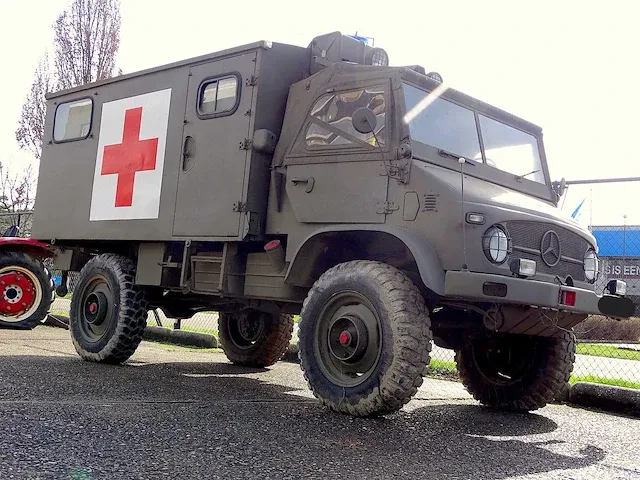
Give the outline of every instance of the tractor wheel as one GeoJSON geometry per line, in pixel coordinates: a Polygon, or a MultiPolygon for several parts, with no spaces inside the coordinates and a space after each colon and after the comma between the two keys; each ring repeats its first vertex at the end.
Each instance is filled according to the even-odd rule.
{"type": "Polygon", "coordinates": [[[124,362],[134,353],[142,339],[146,323],[148,307],[144,290],[134,283],[135,269],[133,262],[125,257],[112,254],[102,254],[91,259],[82,269],[79,275],[71,301],[70,316],[70,327],[72,342],[78,354],[87,361],[116,364],[124,362]]]}
{"type": "Polygon", "coordinates": [[[2,252],[0,256],[0,328],[32,329],[39,325],[47,316],[55,297],[53,281],[49,272],[41,262],[27,254],[16,252],[2,252]]]}
{"type": "Polygon", "coordinates": [[[250,367],[264,367],[272,365],[281,359],[288,347],[292,337],[293,323],[293,316],[284,314],[276,315],[253,310],[241,313],[219,313],[218,328],[220,345],[228,359],[235,364],[250,367]]]}
{"type": "Polygon", "coordinates": [[[513,334],[495,333],[487,330],[470,338],[461,350],[457,350],[455,359],[461,379],[466,388],[481,404],[498,409],[517,411],[532,411],[543,407],[561,393],[569,379],[575,358],[575,342],[572,334],[564,333],[558,337],[541,337],[513,334]]]}
{"type": "Polygon", "coordinates": [[[394,267],[374,261],[350,261],[331,268],[316,281],[305,300],[301,314],[299,341],[301,368],[312,392],[325,406],[334,411],[364,417],[393,413],[410,401],[423,381],[423,375],[430,360],[432,337],[428,312],[421,293],[407,276],[394,267]]]}

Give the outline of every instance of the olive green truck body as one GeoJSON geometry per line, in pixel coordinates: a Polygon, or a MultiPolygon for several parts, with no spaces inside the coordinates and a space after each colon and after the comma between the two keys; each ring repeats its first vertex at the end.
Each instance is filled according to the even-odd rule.
{"type": "MultiPolygon", "coordinates": [[[[285,317],[303,312],[303,304],[325,273],[341,266],[382,265],[407,278],[420,296],[431,335],[439,345],[460,350],[477,330],[557,341],[588,315],[631,316],[622,281],[611,285],[606,295],[594,290],[598,267],[595,237],[556,208],[564,186],[550,179],[540,127],[448,87],[418,66],[390,67],[384,51],[337,32],[315,38],[308,47],[260,42],[49,94],[32,237],[53,245],[57,270],[80,272],[90,259],[106,255],[127,260],[132,278],[129,287],[144,294],[146,309],[159,308],[173,318],[188,318],[200,310],[217,310],[227,319],[244,310],[285,317]]],[[[102,305],[89,291],[70,318],[86,309],[88,326],[102,305]]],[[[347,347],[352,336],[345,325],[335,345],[347,347]]],[[[355,332],[372,326],[362,318],[349,326],[355,332]]],[[[380,333],[378,344],[397,341],[380,333]]],[[[336,317],[342,320],[359,316],[355,312],[336,317]]],[[[388,307],[372,309],[385,318],[388,307]]],[[[119,331],[104,327],[107,337],[119,331]]]]}

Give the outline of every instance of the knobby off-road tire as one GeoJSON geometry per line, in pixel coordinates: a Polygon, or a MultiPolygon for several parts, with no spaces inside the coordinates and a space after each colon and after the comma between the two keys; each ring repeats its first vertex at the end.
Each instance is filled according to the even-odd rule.
{"type": "Polygon", "coordinates": [[[423,375],[430,360],[432,335],[429,315],[421,293],[407,276],[394,267],[376,261],[349,261],[329,269],[315,282],[303,304],[299,334],[299,356],[304,376],[315,397],[331,410],[356,416],[369,417],[393,413],[410,401],[423,381],[423,375]]]}
{"type": "Polygon", "coordinates": [[[513,411],[532,411],[543,407],[554,400],[562,391],[570,377],[575,359],[575,341],[572,333],[564,332],[562,336],[550,338],[521,335],[495,333],[487,331],[471,338],[461,350],[456,351],[455,359],[459,374],[465,387],[481,404],[498,409],[513,411]]]}
{"type": "Polygon", "coordinates": [[[293,316],[284,314],[278,315],[255,311],[248,311],[240,313],[220,313],[218,323],[219,342],[228,360],[235,364],[248,367],[264,367],[273,365],[281,359],[286,352],[292,338],[293,324],[293,316]]]}
{"type": "Polygon", "coordinates": [[[115,364],[122,363],[132,355],[141,342],[146,324],[148,306],[145,291],[134,283],[135,273],[134,263],[128,258],[113,254],[102,254],[91,259],[82,269],[79,275],[71,302],[70,315],[70,331],[73,344],[78,354],[87,361],[115,364]]]}
{"type": "Polygon", "coordinates": [[[0,257],[0,281],[5,283],[0,286],[0,328],[32,329],[41,324],[48,314],[52,304],[55,299],[54,283],[49,271],[40,260],[24,253],[18,252],[1,252],[0,257]]]}

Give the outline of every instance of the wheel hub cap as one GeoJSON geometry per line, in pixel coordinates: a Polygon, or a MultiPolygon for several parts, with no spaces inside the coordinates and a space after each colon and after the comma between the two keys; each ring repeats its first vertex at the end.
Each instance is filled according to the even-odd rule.
{"type": "Polygon", "coordinates": [[[368,335],[366,326],[362,320],[358,317],[353,315],[345,315],[336,319],[331,326],[329,332],[329,347],[333,356],[339,360],[344,361],[355,361],[361,358],[368,346],[368,335]]]}
{"type": "Polygon", "coordinates": [[[29,279],[20,273],[16,272],[11,272],[0,275],[0,290],[2,293],[2,305],[0,309],[4,314],[16,314],[25,310],[32,305],[35,297],[33,284],[29,279]]]}
{"type": "Polygon", "coordinates": [[[101,325],[106,319],[108,307],[106,295],[101,292],[93,292],[87,296],[85,303],[85,317],[88,323],[92,325],[101,325]]]}

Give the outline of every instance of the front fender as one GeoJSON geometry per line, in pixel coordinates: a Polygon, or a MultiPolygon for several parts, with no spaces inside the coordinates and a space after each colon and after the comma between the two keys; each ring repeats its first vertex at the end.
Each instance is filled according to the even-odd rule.
{"type": "Polygon", "coordinates": [[[310,259],[305,256],[310,250],[310,246],[321,236],[325,234],[348,232],[350,233],[369,232],[391,235],[406,246],[411,253],[415,262],[422,281],[427,288],[438,295],[444,295],[445,274],[438,256],[433,248],[424,237],[415,231],[400,227],[389,225],[360,225],[356,228],[352,225],[334,225],[318,229],[306,237],[296,249],[288,268],[285,278],[285,283],[294,283],[295,272],[310,259]]]}

